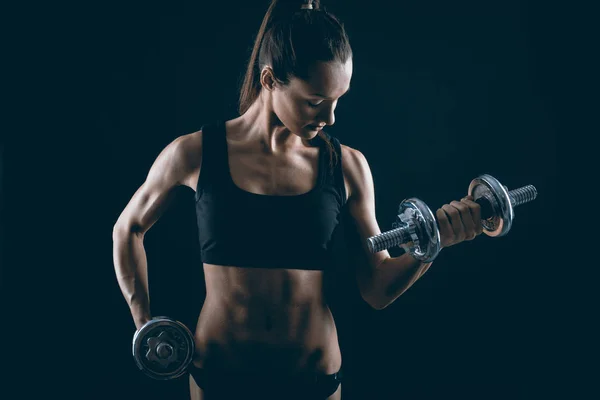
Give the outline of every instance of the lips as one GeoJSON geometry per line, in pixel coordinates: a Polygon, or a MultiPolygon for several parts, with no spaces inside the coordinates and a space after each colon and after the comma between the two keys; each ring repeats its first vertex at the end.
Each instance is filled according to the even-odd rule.
{"type": "Polygon", "coordinates": [[[308,127],[313,130],[320,130],[324,127],[320,126],[310,125],[308,127]]]}

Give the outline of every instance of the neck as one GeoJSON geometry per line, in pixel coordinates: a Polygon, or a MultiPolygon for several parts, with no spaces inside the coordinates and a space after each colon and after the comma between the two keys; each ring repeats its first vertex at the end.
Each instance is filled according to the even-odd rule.
{"type": "Polygon", "coordinates": [[[292,132],[283,125],[273,110],[271,99],[269,95],[268,97],[263,89],[257,99],[244,114],[237,118],[240,125],[239,133],[241,133],[240,140],[256,142],[260,143],[260,147],[266,154],[275,154],[289,152],[296,148],[308,146],[308,142],[292,132]]]}

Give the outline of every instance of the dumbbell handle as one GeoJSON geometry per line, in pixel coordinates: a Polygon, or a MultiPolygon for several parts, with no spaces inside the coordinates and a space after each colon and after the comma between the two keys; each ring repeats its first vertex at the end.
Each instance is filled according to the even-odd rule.
{"type": "MultiPolygon", "coordinates": [[[[513,208],[520,205],[527,203],[534,200],[537,196],[537,192],[536,188],[532,185],[528,185],[523,187],[509,191],[508,193],[510,200],[510,202],[513,208]]],[[[482,197],[474,201],[481,206],[481,219],[485,220],[492,217],[494,215],[492,206],[490,201],[486,197],[482,197]]]]}
{"type": "Polygon", "coordinates": [[[374,253],[385,250],[398,245],[409,242],[411,239],[409,231],[407,227],[399,227],[379,234],[374,236],[367,239],[367,244],[370,252],[374,253]]]}

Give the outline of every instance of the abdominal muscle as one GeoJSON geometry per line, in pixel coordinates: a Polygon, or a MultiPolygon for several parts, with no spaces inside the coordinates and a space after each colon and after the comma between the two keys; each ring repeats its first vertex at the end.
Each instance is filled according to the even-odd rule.
{"type": "Polygon", "coordinates": [[[323,286],[323,272],[308,270],[245,268],[204,264],[207,295],[199,317],[195,333],[195,353],[193,362],[196,367],[223,371],[248,372],[306,373],[333,374],[341,369],[341,356],[335,323],[330,310],[324,301],[323,286]]]}

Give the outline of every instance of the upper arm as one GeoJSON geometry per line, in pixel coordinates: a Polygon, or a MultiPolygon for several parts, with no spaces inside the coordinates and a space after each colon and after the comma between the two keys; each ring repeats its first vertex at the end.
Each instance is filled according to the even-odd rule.
{"type": "Polygon", "coordinates": [[[201,162],[201,131],[190,134],[179,136],[165,147],[156,158],[147,175],[145,180],[132,197],[120,215],[114,227],[113,234],[122,231],[134,232],[140,234],[144,234],[156,222],[167,206],[175,188],[181,185],[191,186],[195,183],[193,178],[198,176],[201,162]]]}
{"type": "Polygon", "coordinates": [[[345,151],[342,158],[343,170],[350,190],[348,201],[349,212],[360,237],[362,251],[364,252],[366,260],[368,260],[367,265],[358,265],[356,273],[359,286],[362,293],[363,285],[367,278],[376,267],[384,260],[390,257],[388,250],[372,253],[368,250],[367,239],[380,233],[381,231],[376,220],[374,187],[372,174],[368,163],[365,157],[360,151],[344,146],[345,151]]]}

